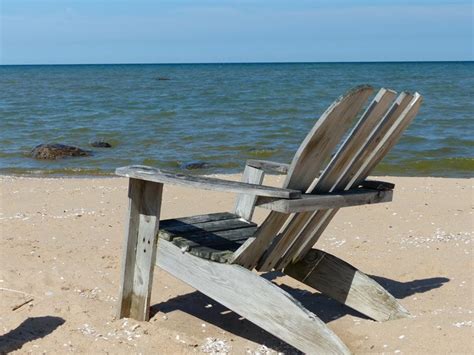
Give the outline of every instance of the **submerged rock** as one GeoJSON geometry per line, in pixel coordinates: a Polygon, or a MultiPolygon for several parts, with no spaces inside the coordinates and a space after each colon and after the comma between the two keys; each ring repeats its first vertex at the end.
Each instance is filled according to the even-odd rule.
{"type": "Polygon", "coordinates": [[[183,164],[181,167],[184,169],[188,170],[207,169],[211,167],[211,164],[201,161],[195,161],[197,162],[192,162],[183,164]]]}
{"type": "Polygon", "coordinates": [[[88,143],[93,147],[102,148],[111,148],[112,146],[111,144],[105,141],[101,140],[96,140],[98,141],[92,141],[88,143]]]}
{"type": "Polygon", "coordinates": [[[31,152],[31,156],[36,159],[45,160],[52,160],[61,159],[67,157],[92,156],[92,152],[76,147],[62,144],[40,144],[34,148],[31,152]]]}

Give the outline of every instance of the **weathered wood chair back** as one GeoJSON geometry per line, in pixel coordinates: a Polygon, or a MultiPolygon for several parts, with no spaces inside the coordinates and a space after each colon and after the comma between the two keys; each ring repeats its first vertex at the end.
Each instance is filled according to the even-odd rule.
{"type": "MultiPolygon", "coordinates": [[[[325,193],[357,187],[396,143],[404,130],[417,114],[422,99],[419,94],[401,93],[395,100],[396,92],[382,88],[368,106],[345,140],[339,144],[373,91],[370,86],[362,86],[352,90],[344,96],[335,101],[323,114],[301,144],[292,161],[283,187],[299,190],[308,193],[325,193]]],[[[291,262],[297,261],[307,253],[317,240],[338,210],[333,209],[297,213],[292,215],[278,212],[271,212],[254,235],[240,249],[235,252],[233,262],[251,269],[255,267],[260,271],[268,271],[274,269],[282,269],[291,262]]],[[[257,169],[253,174],[259,174],[257,169]]],[[[242,198],[252,199],[248,196],[242,198]]]]}

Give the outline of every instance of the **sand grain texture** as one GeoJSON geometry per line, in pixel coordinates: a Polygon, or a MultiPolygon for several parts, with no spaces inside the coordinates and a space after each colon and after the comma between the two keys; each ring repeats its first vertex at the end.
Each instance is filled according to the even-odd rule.
{"type": "MultiPolygon", "coordinates": [[[[10,351],[41,353],[79,352],[84,353],[149,353],[172,354],[197,353],[295,353],[294,349],[162,271],[156,268],[152,298],[152,320],[144,322],[115,318],[117,303],[121,248],[126,212],[127,179],[117,178],[30,178],[1,176],[0,184],[0,353],[10,351]]],[[[327,229],[317,246],[346,260],[378,279],[415,317],[378,324],[286,277],[274,279],[329,324],[354,353],[474,353],[473,246],[473,204],[472,179],[418,178],[385,177],[397,185],[393,203],[342,209],[327,229]]],[[[234,195],[165,186],[162,217],[167,218],[231,210],[234,195]]],[[[283,177],[270,176],[267,181],[276,186],[281,185],[283,177]]],[[[256,220],[260,222],[268,211],[257,208],[256,220]]]]}

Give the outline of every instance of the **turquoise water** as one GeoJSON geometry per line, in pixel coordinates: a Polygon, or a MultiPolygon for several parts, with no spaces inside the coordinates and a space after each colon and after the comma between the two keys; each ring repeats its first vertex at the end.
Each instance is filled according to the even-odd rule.
{"type": "Polygon", "coordinates": [[[377,172],[381,174],[419,176],[472,176],[474,168],[473,151],[474,144],[473,131],[473,62],[420,63],[316,63],[284,64],[119,65],[9,66],[0,66],[0,173],[110,175],[116,167],[132,164],[146,164],[170,170],[181,170],[186,163],[198,161],[208,162],[208,167],[195,173],[233,173],[241,170],[246,159],[257,158],[289,162],[301,141],[320,115],[334,99],[355,85],[369,84],[377,88],[382,86],[398,90],[418,91],[425,97],[421,112],[399,143],[379,166],[377,172]],[[51,161],[38,161],[29,157],[29,151],[38,144],[49,142],[68,144],[94,150],[94,156],[51,161]],[[113,149],[90,148],[89,141],[101,138],[113,144],[113,149]],[[171,80],[158,80],[162,76],[171,80]]]}

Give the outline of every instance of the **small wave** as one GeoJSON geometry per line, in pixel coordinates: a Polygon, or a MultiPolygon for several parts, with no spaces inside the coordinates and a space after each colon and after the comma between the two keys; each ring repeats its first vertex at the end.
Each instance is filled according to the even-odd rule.
{"type": "Polygon", "coordinates": [[[23,158],[30,154],[28,151],[28,153],[21,151],[8,152],[4,152],[0,151],[0,158],[23,158]]]}
{"type": "Polygon", "coordinates": [[[268,158],[274,155],[278,152],[278,149],[276,148],[254,148],[250,150],[249,149],[248,153],[250,156],[258,158],[268,158]]]}
{"type": "Polygon", "coordinates": [[[178,169],[184,162],[198,160],[209,162],[213,167],[205,172],[239,172],[247,158],[289,161],[320,113],[335,99],[356,82],[390,82],[393,89],[400,90],[404,88],[419,90],[425,98],[420,114],[378,170],[395,175],[468,176],[472,174],[472,160],[462,160],[472,156],[472,107],[470,103],[472,63],[398,63],[306,64],[265,64],[157,66],[120,65],[1,67],[1,81],[6,88],[2,93],[0,143],[0,167],[16,167],[19,172],[28,173],[82,175],[107,173],[117,166],[139,163],[170,169],[178,169]],[[42,162],[30,159],[28,152],[38,144],[56,141],[87,148],[89,140],[101,137],[115,147],[109,150],[94,149],[95,157],[42,162]],[[159,83],[151,79],[159,76],[170,77],[172,81],[159,83]],[[32,76],[39,80],[27,80],[32,76]]]}
{"type": "Polygon", "coordinates": [[[38,169],[16,168],[0,168],[0,174],[7,175],[32,176],[42,177],[45,176],[114,176],[114,170],[110,169],[88,168],[68,168],[46,169],[38,169]]]}
{"type": "Polygon", "coordinates": [[[179,168],[182,164],[182,162],[175,160],[164,161],[162,160],[148,158],[143,160],[142,164],[144,165],[156,167],[161,168],[170,168],[174,169],[179,168]]]}
{"type": "Polygon", "coordinates": [[[470,178],[474,177],[474,159],[470,158],[435,158],[437,159],[411,160],[404,160],[397,163],[383,163],[379,164],[375,171],[376,174],[404,176],[428,176],[451,177],[455,177],[470,178]]]}
{"type": "Polygon", "coordinates": [[[261,110],[261,113],[265,115],[271,116],[286,115],[299,114],[301,111],[301,109],[296,107],[288,107],[290,108],[285,108],[269,109],[261,110]]]}
{"type": "Polygon", "coordinates": [[[170,111],[162,110],[164,111],[154,112],[153,113],[144,115],[143,118],[148,119],[158,119],[175,117],[177,114],[177,112],[175,111],[170,111]]]}
{"type": "Polygon", "coordinates": [[[222,171],[229,171],[229,169],[233,170],[238,168],[242,168],[244,164],[243,162],[231,161],[227,161],[229,162],[218,163],[213,166],[217,167],[215,168],[222,169],[222,171]]]}

